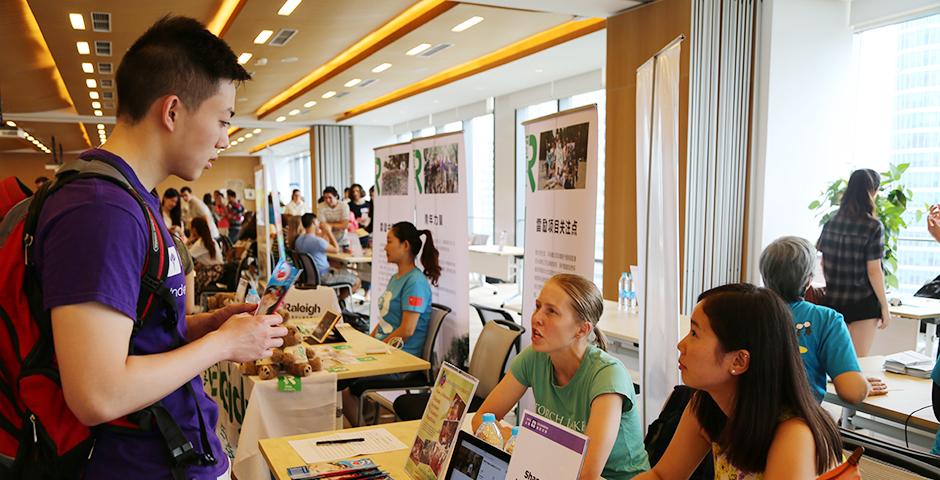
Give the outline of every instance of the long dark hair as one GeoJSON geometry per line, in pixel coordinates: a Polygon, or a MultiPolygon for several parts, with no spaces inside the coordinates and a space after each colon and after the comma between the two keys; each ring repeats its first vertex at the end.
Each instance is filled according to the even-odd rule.
{"type": "Polygon", "coordinates": [[[803,419],[812,431],[816,453],[816,472],[821,474],[839,463],[842,455],[842,443],[837,427],[812,395],[799,351],[790,310],[777,294],[768,289],[742,283],[717,287],[700,294],[699,300],[723,351],[747,350],[750,355],[749,368],[738,377],[738,385],[731,416],[727,418],[708,392],[699,391],[694,394],[690,407],[705,431],[735,467],[748,472],[761,472],[766,468],[767,456],[775,431],[783,416],[788,414],[803,419]]]}
{"type": "Polygon", "coordinates": [[[207,249],[211,257],[215,258],[217,252],[215,239],[212,236],[207,222],[204,217],[194,217],[191,222],[191,226],[193,230],[202,241],[204,245],[207,249]]]}
{"type": "Polygon", "coordinates": [[[854,218],[865,217],[875,217],[875,203],[871,196],[880,188],[880,175],[875,171],[871,169],[860,169],[853,171],[849,179],[848,184],[840,202],[839,214],[854,218]]]}
{"type": "Polygon", "coordinates": [[[439,278],[441,274],[441,268],[439,262],[439,253],[434,245],[432,235],[429,230],[417,230],[414,224],[407,222],[399,222],[394,224],[391,230],[392,234],[401,242],[408,241],[410,248],[410,252],[413,258],[417,258],[420,251],[421,253],[420,260],[424,268],[424,273],[428,278],[433,286],[437,286],[439,278]],[[424,235],[426,240],[423,243],[420,237],[424,235]],[[424,251],[421,251],[424,244],[424,251]]]}
{"type": "MultiPolygon", "coordinates": [[[[163,199],[173,198],[177,199],[176,205],[168,212],[171,220],[172,226],[182,226],[182,214],[180,193],[175,188],[167,188],[163,195],[163,199]]],[[[162,208],[162,201],[161,203],[161,210],[162,208]]]]}

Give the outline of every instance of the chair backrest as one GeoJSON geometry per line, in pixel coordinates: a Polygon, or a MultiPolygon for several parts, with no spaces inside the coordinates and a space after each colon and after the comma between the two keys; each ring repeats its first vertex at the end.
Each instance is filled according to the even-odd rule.
{"type": "Polygon", "coordinates": [[[515,323],[514,319],[510,313],[504,310],[495,308],[487,307],[482,305],[471,303],[470,305],[474,308],[478,315],[482,324],[485,326],[490,320],[499,319],[509,321],[515,323]]]}
{"type": "Polygon", "coordinates": [[[502,377],[511,352],[516,342],[525,331],[524,327],[513,322],[501,319],[495,319],[486,323],[476,343],[469,365],[469,374],[480,380],[475,395],[482,398],[486,397],[498,383],[502,377]]]}
{"type": "Polygon", "coordinates": [[[309,288],[316,288],[320,283],[319,274],[312,257],[309,253],[296,251],[295,250],[294,255],[298,265],[302,268],[304,275],[304,284],[300,287],[309,288]]]}
{"type": "Polygon", "coordinates": [[[876,478],[875,471],[891,472],[890,476],[880,478],[908,478],[900,476],[900,472],[910,472],[926,478],[940,478],[940,457],[926,453],[920,452],[852,431],[840,428],[840,433],[844,450],[853,450],[859,446],[864,447],[865,451],[860,465],[863,478],[876,478]],[[874,461],[880,462],[884,468],[879,467],[874,461]]]}
{"type": "Polygon", "coordinates": [[[436,303],[432,303],[431,315],[424,346],[422,354],[422,358],[432,364],[432,371],[429,371],[429,381],[433,381],[435,372],[433,372],[435,364],[434,348],[439,334],[445,319],[453,310],[449,307],[436,303]]]}

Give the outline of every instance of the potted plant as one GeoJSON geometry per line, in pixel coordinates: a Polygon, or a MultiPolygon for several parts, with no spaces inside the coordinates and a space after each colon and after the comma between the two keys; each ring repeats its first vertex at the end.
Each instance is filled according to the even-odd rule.
{"type": "MultiPolygon", "coordinates": [[[[904,215],[908,207],[908,203],[912,196],[912,191],[903,184],[902,177],[910,164],[904,163],[898,165],[890,164],[888,171],[880,172],[881,181],[878,194],[876,198],[876,216],[883,223],[885,250],[883,264],[884,265],[886,285],[890,288],[898,288],[899,282],[895,272],[898,266],[897,255],[897,243],[901,230],[907,227],[904,215]]],[[[816,213],[819,218],[819,225],[823,226],[837,213],[842,197],[848,183],[847,179],[841,178],[834,181],[820,194],[820,198],[811,202],[808,208],[816,213]]],[[[926,209],[918,209],[913,212],[916,222],[920,221],[926,209]]]]}

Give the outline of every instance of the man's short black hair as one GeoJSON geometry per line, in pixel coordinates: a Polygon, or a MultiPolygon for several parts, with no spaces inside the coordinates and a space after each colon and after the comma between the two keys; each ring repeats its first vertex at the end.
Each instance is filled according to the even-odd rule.
{"type": "Polygon", "coordinates": [[[339,194],[336,188],[332,186],[328,186],[323,189],[322,193],[324,196],[329,193],[338,198],[339,198],[339,194]]]}
{"type": "Polygon", "coordinates": [[[229,190],[226,190],[226,194],[228,197],[232,197],[237,199],[237,195],[235,191],[231,189],[227,189],[229,190]]]}
{"type": "Polygon", "coordinates": [[[238,63],[237,57],[228,44],[207,30],[195,19],[177,16],[167,16],[158,21],[139,38],[125,54],[118,68],[116,76],[118,99],[117,116],[132,123],[136,123],[142,119],[156,100],[167,95],[177,95],[188,109],[197,109],[205,100],[218,92],[219,81],[230,80],[238,82],[249,80],[251,75],[238,63]]]}
{"type": "Polygon", "coordinates": [[[301,224],[305,229],[310,227],[313,223],[316,217],[316,215],[312,213],[306,213],[301,216],[301,224]]]}
{"type": "Polygon", "coordinates": [[[183,194],[188,193],[192,193],[192,191],[190,187],[188,186],[184,186],[180,189],[180,193],[183,194]]]}

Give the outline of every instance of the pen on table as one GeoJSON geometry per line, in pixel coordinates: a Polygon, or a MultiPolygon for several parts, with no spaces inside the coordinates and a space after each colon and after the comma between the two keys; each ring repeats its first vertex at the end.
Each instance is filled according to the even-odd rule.
{"type": "Polygon", "coordinates": [[[340,444],[358,442],[362,442],[366,440],[363,438],[350,438],[348,439],[327,440],[321,441],[317,441],[315,445],[323,445],[340,444]]]}

